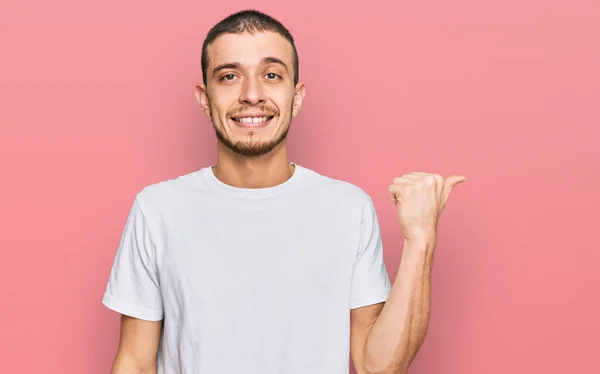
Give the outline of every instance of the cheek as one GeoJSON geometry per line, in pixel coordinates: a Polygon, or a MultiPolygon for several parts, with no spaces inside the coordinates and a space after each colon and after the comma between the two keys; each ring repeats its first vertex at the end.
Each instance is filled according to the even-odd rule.
{"type": "Polygon", "coordinates": [[[214,113],[226,113],[229,109],[235,105],[239,96],[235,91],[237,90],[233,87],[227,87],[225,88],[220,88],[217,90],[213,91],[209,97],[211,109],[212,109],[214,113]]]}
{"type": "Polygon", "coordinates": [[[212,116],[214,120],[221,122],[227,121],[228,117],[227,118],[227,114],[230,108],[230,105],[227,105],[223,103],[213,103],[211,106],[211,116],[212,116]]]}
{"type": "Polygon", "coordinates": [[[290,95],[289,92],[282,92],[282,90],[277,91],[279,92],[274,92],[270,97],[272,100],[273,104],[275,104],[280,111],[281,115],[285,116],[289,115],[294,105],[294,95],[290,95]]]}

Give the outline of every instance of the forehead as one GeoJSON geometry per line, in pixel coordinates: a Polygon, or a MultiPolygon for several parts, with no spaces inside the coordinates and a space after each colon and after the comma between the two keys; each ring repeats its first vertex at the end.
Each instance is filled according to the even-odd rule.
{"type": "Polygon", "coordinates": [[[256,32],[253,34],[248,33],[234,34],[223,34],[218,37],[207,47],[208,63],[209,68],[222,64],[235,62],[244,65],[252,66],[257,64],[265,57],[273,57],[281,59],[291,68],[293,59],[293,50],[290,42],[278,33],[270,32],[256,32]]]}

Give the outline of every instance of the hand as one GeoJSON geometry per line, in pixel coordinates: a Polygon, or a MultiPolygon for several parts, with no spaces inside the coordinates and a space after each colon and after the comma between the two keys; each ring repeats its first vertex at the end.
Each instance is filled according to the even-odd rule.
{"type": "Polygon", "coordinates": [[[435,238],[439,218],[448,200],[450,194],[457,184],[466,182],[466,177],[461,175],[453,175],[446,178],[436,174],[417,172],[413,172],[394,179],[389,191],[392,200],[397,206],[398,218],[405,240],[410,240],[416,237],[431,236],[435,238]]]}

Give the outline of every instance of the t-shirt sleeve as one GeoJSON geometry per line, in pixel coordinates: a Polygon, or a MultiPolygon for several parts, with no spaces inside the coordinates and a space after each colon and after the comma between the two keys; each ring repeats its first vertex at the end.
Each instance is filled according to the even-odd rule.
{"type": "Polygon", "coordinates": [[[162,299],[160,289],[156,247],[152,240],[148,223],[140,206],[137,196],[129,213],[117,250],[111,270],[105,293],[102,301],[105,306],[118,313],[145,320],[156,321],[163,319],[162,299]]]}
{"type": "Polygon", "coordinates": [[[391,289],[391,285],[383,258],[383,249],[379,223],[373,203],[369,196],[363,206],[361,226],[360,227],[359,246],[354,266],[352,282],[351,309],[374,304],[385,301],[391,289]]]}

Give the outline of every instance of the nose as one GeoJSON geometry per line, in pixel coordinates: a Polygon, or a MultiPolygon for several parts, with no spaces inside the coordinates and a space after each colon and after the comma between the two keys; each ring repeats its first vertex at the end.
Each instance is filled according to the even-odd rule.
{"type": "Polygon", "coordinates": [[[262,104],[266,102],[266,98],[264,94],[263,90],[260,84],[257,79],[253,78],[247,78],[243,85],[242,91],[240,97],[240,102],[244,104],[251,105],[255,105],[262,104]]]}

